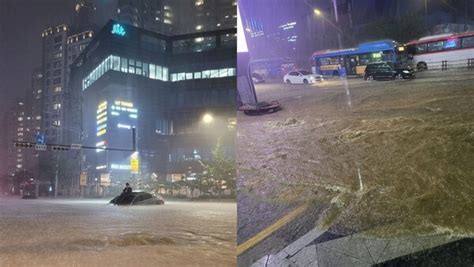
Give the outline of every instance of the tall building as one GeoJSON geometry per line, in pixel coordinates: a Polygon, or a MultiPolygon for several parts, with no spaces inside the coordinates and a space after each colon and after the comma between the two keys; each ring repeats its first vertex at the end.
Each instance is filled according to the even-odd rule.
{"type": "Polygon", "coordinates": [[[73,97],[72,93],[68,89],[70,74],[70,66],[78,56],[87,46],[93,36],[93,31],[86,31],[74,34],[70,34],[68,25],[59,25],[57,26],[48,28],[42,31],[43,43],[43,98],[42,131],[47,137],[48,142],[53,143],[64,143],[68,142],[68,135],[74,135],[81,130],[69,120],[71,114],[77,114],[80,109],[73,109],[79,107],[79,100],[73,97]]]}
{"type": "Polygon", "coordinates": [[[92,2],[83,0],[77,0],[75,7],[74,17],[72,26],[73,32],[78,33],[88,31],[97,31],[97,26],[94,22],[95,13],[96,9],[95,5],[92,2]]]}
{"type": "Polygon", "coordinates": [[[236,0],[119,0],[117,12],[118,20],[124,23],[152,31],[168,35],[175,34],[182,34],[203,31],[210,31],[220,29],[236,28],[236,0]]]}
{"type": "Polygon", "coordinates": [[[32,97],[31,106],[31,116],[33,119],[32,125],[32,129],[35,134],[41,134],[42,118],[43,93],[43,77],[42,68],[37,68],[32,72],[31,83],[31,91],[32,95],[28,97],[32,97]]]}
{"type": "Polygon", "coordinates": [[[88,173],[88,184],[98,189],[102,179],[116,186],[130,179],[132,167],[131,159],[137,157],[140,163],[137,172],[142,176],[154,173],[165,175],[170,179],[186,174],[190,168],[197,168],[199,159],[210,159],[212,150],[220,138],[230,156],[235,148],[235,133],[236,69],[236,29],[228,29],[184,35],[168,36],[112,21],[110,21],[93,40],[75,63],[72,70],[72,84],[75,90],[83,93],[83,145],[95,147],[100,149],[85,151],[85,162],[83,171],[88,173]],[[112,151],[99,148],[132,149],[132,130],[135,126],[137,134],[137,154],[130,151],[112,151]]]}

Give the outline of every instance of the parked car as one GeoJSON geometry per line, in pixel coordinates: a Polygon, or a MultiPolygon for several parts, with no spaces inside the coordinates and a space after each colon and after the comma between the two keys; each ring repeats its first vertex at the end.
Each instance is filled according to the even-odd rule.
{"type": "Polygon", "coordinates": [[[110,203],[116,205],[160,205],[164,204],[164,200],[162,197],[147,192],[141,191],[133,191],[132,193],[125,195],[120,195],[111,200],[110,203]]]}
{"type": "Polygon", "coordinates": [[[314,83],[318,81],[322,81],[323,79],[322,75],[316,74],[314,74],[308,71],[304,70],[300,70],[296,71],[292,71],[284,75],[283,79],[285,83],[290,84],[303,84],[314,83]]]}
{"type": "Polygon", "coordinates": [[[415,76],[414,70],[408,67],[401,67],[395,68],[392,64],[385,62],[380,62],[376,63],[372,63],[367,65],[364,73],[364,80],[371,80],[394,79],[407,79],[414,78],[415,76]]]}
{"type": "Polygon", "coordinates": [[[264,76],[258,73],[252,73],[251,76],[252,80],[254,84],[259,83],[264,83],[265,81],[264,77],[262,77],[264,76]]]}

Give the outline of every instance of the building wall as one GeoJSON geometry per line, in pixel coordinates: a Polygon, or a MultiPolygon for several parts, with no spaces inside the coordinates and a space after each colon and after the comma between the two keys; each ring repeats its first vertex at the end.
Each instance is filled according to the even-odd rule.
{"type": "Polygon", "coordinates": [[[117,14],[119,21],[138,27],[165,34],[180,34],[221,29],[232,28],[236,26],[236,0],[119,0],[117,14]]]}
{"type": "MultiPolygon", "coordinates": [[[[235,131],[229,131],[228,125],[230,117],[235,118],[236,84],[235,78],[236,52],[235,30],[215,32],[205,32],[201,35],[177,36],[165,36],[122,24],[125,34],[122,36],[111,33],[116,22],[112,21],[105,26],[81,56],[73,70],[73,82],[75,89],[83,92],[83,120],[84,134],[83,145],[131,149],[131,127],[135,126],[137,131],[137,144],[140,162],[140,175],[153,172],[166,174],[170,170],[176,173],[173,165],[180,166],[182,162],[210,158],[210,152],[217,142],[217,138],[225,139],[229,152],[234,149],[235,131]],[[212,113],[215,118],[214,124],[204,126],[201,119],[205,113],[212,113]],[[160,42],[151,42],[151,39],[163,40],[166,47],[161,47],[160,42]],[[128,107],[123,107],[118,101],[127,103],[128,107]],[[212,40],[209,47],[206,38],[212,40]]],[[[89,150],[85,152],[86,160],[84,165],[89,171],[89,178],[92,183],[103,173],[109,173],[115,182],[130,180],[130,157],[132,152],[97,151],[89,150]]]]}

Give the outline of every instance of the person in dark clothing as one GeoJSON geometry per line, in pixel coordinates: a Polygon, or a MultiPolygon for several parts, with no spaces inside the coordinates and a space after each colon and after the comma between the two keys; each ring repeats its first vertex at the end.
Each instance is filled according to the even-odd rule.
{"type": "Polygon", "coordinates": [[[122,193],[123,195],[127,195],[132,193],[132,189],[129,184],[130,183],[126,183],[125,188],[124,188],[122,193]]]}

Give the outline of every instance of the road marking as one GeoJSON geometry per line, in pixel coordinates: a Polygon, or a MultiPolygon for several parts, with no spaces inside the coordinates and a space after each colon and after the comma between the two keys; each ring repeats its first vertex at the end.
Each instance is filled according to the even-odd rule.
{"type": "Polygon", "coordinates": [[[237,256],[243,253],[268,237],[273,233],[281,228],[287,224],[294,219],[304,211],[305,211],[309,204],[305,204],[300,206],[281,218],[273,224],[258,233],[246,241],[241,244],[237,246],[237,256]]]}

